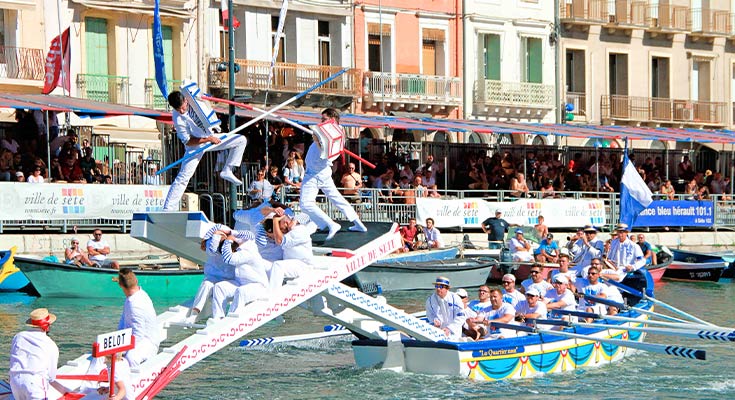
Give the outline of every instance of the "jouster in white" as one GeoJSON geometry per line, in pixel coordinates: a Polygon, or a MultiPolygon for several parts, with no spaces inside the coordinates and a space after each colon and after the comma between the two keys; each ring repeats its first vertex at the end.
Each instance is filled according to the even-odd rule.
{"type": "Polygon", "coordinates": [[[156,317],[156,313],[151,300],[147,293],[138,285],[138,280],[132,270],[125,268],[118,273],[118,283],[126,297],[126,299],[118,326],[119,330],[131,328],[135,341],[135,348],[127,352],[125,357],[131,367],[137,366],[157,353],[160,341],[156,317]]]}
{"type": "Polygon", "coordinates": [[[619,282],[623,280],[628,273],[635,271],[645,266],[646,260],[640,247],[628,237],[628,225],[620,223],[616,227],[616,233],[617,237],[612,240],[607,257],[608,261],[612,262],[616,270],[616,274],[603,274],[603,276],[609,279],[614,279],[619,282]]]}

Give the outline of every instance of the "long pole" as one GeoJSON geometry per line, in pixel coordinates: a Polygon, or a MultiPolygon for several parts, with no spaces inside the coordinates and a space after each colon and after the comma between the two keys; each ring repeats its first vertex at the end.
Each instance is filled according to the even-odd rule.
{"type": "Polygon", "coordinates": [[[559,15],[560,9],[559,0],[554,0],[554,19],[553,34],[555,39],[554,48],[554,62],[555,106],[556,110],[555,115],[555,121],[557,124],[561,123],[561,114],[562,112],[560,107],[561,103],[560,86],[560,22],[559,15]]]}
{"type": "MultiPolygon", "coordinates": [[[[235,40],[233,19],[234,21],[234,4],[233,0],[228,0],[228,89],[229,99],[234,101],[235,97],[235,55],[234,42],[235,40]]],[[[235,184],[230,183],[229,186],[230,208],[233,211],[237,209],[237,188],[235,184]]],[[[236,121],[235,106],[230,103],[228,110],[229,118],[228,129],[231,133],[235,129],[236,121]]]]}

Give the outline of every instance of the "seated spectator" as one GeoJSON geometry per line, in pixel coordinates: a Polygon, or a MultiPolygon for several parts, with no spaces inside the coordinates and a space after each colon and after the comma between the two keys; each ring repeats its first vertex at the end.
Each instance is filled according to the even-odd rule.
{"type": "MultiPolygon", "coordinates": [[[[152,163],[148,165],[148,170],[143,178],[143,185],[161,185],[162,183],[160,175],[157,175],[158,167],[152,163]]],[[[95,179],[97,174],[96,168],[92,170],[95,174],[95,179]]]]}
{"type": "Polygon", "coordinates": [[[75,265],[80,266],[83,264],[91,267],[95,265],[80,248],[79,245],[79,240],[76,238],[72,238],[70,247],[65,249],[65,263],[71,265],[75,265]]]}
{"type": "Polygon", "coordinates": [[[303,180],[303,175],[299,175],[299,171],[293,158],[287,158],[286,165],[283,169],[283,182],[286,186],[288,192],[293,193],[298,192],[301,185],[301,181],[303,180]]]}
{"type": "Polygon", "coordinates": [[[111,251],[108,243],[102,239],[102,232],[100,229],[96,229],[93,233],[93,239],[90,239],[87,243],[87,249],[90,260],[102,267],[108,268],[119,269],[119,264],[115,261],[109,259],[108,257],[111,251]]]}
{"type": "Polygon", "coordinates": [[[530,241],[526,240],[523,235],[523,230],[517,229],[515,232],[515,237],[511,238],[509,242],[509,248],[513,257],[513,261],[518,262],[530,262],[533,260],[533,256],[531,252],[531,246],[530,241]]]}
{"type": "Polygon", "coordinates": [[[0,148],[8,150],[11,153],[19,153],[20,146],[14,137],[14,133],[11,131],[6,131],[5,136],[0,143],[0,148]]]}
{"type": "Polygon", "coordinates": [[[360,190],[363,186],[362,177],[356,172],[354,163],[349,163],[345,172],[342,176],[340,181],[340,185],[343,189],[342,192],[346,199],[351,202],[357,202],[360,198],[360,190]]]}
{"type": "Polygon", "coordinates": [[[418,171],[415,177],[423,176],[424,186],[428,189],[427,193],[427,197],[438,198],[442,196],[437,192],[437,187],[435,178],[435,174],[429,170],[425,170],[420,173],[418,171]]]}
{"type": "Polygon", "coordinates": [[[428,248],[439,248],[444,246],[440,231],[434,226],[434,222],[433,218],[426,218],[426,226],[423,230],[426,237],[426,241],[428,248]]]}
{"type": "Polygon", "coordinates": [[[646,265],[656,265],[657,263],[656,253],[653,250],[651,244],[646,241],[644,234],[637,234],[637,245],[640,247],[644,257],[646,260],[646,265]]]}
{"type": "Polygon", "coordinates": [[[614,188],[610,185],[608,177],[604,175],[600,177],[600,184],[599,191],[602,192],[615,192],[614,188]]]}
{"type": "Polygon", "coordinates": [[[19,182],[26,182],[26,179],[23,172],[21,171],[16,171],[15,175],[16,177],[16,181],[19,182]]]}
{"type": "Polygon", "coordinates": [[[523,173],[518,172],[511,180],[510,189],[511,193],[509,194],[514,197],[521,197],[525,198],[529,197],[529,188],[526,182],[525,177],[523,173]]]}
{"type": "Polygon", "coordinates": [[[12,166],[13,155],[10,151],[6,149],[2,149],[0,152],[0,181],[5,181],[10,182],[14,180],[14,172],[12,166]]]}
{"type": "Polygon", "coordinates": [[[375,189],[381,189],[379,192],[379,196],[385,201],[389,203],[394,203],[394,194],[398,196],[402,195],[402,191],[398,191],[399,187],[397,183],[394,179],[394,173],[392,169],[389,169],[376,180],[375,185],[375,189]]]}
{"type": "Polygon", "coordinates": [[[279,169],[275,166],[271,166],[269,171],[270,171],[267,178],[268,182],[272,185],[273,189],[273,196],[280,202],[279,191],[283,185],[283,181],[279,175],[279,169]]]}
{"type": "Polygon", "coordinates": [[[270,199],[273,193],[273,188],[271,184],[265,179],[265,170],[260,169],[257,173],[257,178],[251,182],[248,191],[248,196],[253,200],[257,200],[266,201],[270,199]]]}
{"type": "Polygon", "coordinates": [[[78,157],[76,152],[72,152],[66,157],[65,157],[63,162],[61,162],[61,167],[62,177],[66,182],[75,183],[86,183],[80,164],[78,157]]]}
{"type": "Polygon", "coordinates": [[[79,161],[80,167],[82,171],[83,176],[87,183],[93,183],[95,179],[93,170],[96,168],[96,162],[92,155],[92,149],[89,147],[84,147],[84,156],[79,161]]]}
{"type": "Polygon", "coordinates": [[[667,179],[661,186],[659,191],[665,200],[675,200],[675,190],[670,180],[667,179]]]}
{"type": "Polygon", "coordinates": [[[408,225],[400,228],[400,232],[403,244],[403,248],[399,252],[406,252],[416,250],[418,229],[416,222],[416,218],[410,217],[408,225]]]}
{"type": "Polygon", "coordinates": [[[414,174],[409,163],[404,163],[406,164],[403,164],[402,168],[399,172],[399,178],[407,177],[405,178],[407,178],[409,182],[413,180],[414,176],[414,174]]]}
{"type": "Polygon", "coordinates": [[[553,186],[554,181],[550,178],[541,189],[542,198],[553,198],[557,197],[553,186]]]}
{"type": "Polygon", "coordinates": [[[23,158],[21,153],[14,153],[13,156],[13,160],[12,164],[15,171],[21,171],[25,170],[23,162],[23,158]]]}
{"type": "Polygon", "coordinates": [[[559,259],[559,249],[557,243],[553,239],[553,234],[547,234],[547,236],[539,243],[539,247],[534,250],[534,255],[537,262],[544,263],[557,263],[559,259]]]}
{"type": "Polygon", "coordinates": [[[476,167],[472,167],[469,173],[470,182],[467,187],[472,190],[486,190],[490,187],[487,181],[485,173],[476,167]]]}
{"type": "Polygon", "coordinates": [[[42,176],[42,172],[41,167],[35,166],[32,175],[27,177],[27,182],[32,183],[44,183],[45,181],[44,177],[42,176]]]}
{"type": "Polygon", "coordinates": [[[416,198],[427,197],[428,191],[426,187],[422,185],[422,176],[418,174],[414,177],[413,184],[411,188],[404,191],[405,204],[416,204],[416,198]]]}

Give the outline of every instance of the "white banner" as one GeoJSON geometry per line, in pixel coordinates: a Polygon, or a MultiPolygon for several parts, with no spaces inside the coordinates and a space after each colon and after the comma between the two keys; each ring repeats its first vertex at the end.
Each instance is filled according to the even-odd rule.
{"type": "Polygon", "coordinates": [[[465,199],[447,200],[428,198],[416,198],[418,223],[423,224],[426,218],[433,218],[436,226],[440,228],[455,227],[477,228],[485,219],[494,216],[496,209],[503,213],[502,218],[509,223],[527,226],[538,224],[538,216],[543,216],[548,227],[561,228],[577,228],[586,225],[602,226],[606,224],[605,203],[601,200],[547,199],[543,200],[523,199],[510,202],[490,202],[479,199],[465,199]]]}
{"type": "Polygon", "coordinates": [[[1,183],[0,188],[0,220],[20,220],[31,219],[40,220],[93,219],[98,218],[131,220],[133,213],[158,211],[162,210],[169,186],[74,184],[63,184],[1,183]]]}

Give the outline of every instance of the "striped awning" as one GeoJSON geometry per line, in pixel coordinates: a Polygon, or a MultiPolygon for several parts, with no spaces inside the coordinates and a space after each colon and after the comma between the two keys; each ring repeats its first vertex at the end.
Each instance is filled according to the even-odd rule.
{"type": "Polygon", "coordinates": [[[445,31],[441,29],[424,28],[422,31],[422,38],[424,41],[428,41],[445,42],[445,31]]]}
{"type": "Polygon", "coordinates": [[[373,35],[377,36],[381,35],[381,31],[383,36],[391,36],[391,25],[387,24],[382,24],[382,32],[381,29],[381,24],[377,23],[368,23],[367,26],[368,35],[373,35]]]}

